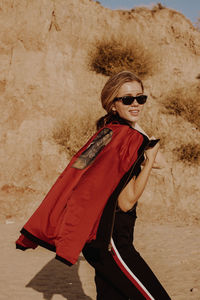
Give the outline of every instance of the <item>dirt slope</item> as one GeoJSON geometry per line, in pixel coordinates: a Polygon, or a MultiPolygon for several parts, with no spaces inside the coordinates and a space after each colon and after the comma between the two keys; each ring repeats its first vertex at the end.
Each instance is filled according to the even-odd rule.
{"type": "MultiPolygon", "coordinates": [[[[91,71],[88,66],[89,57],[94,50],[97,41],[115,39],[125,44],[129,42],[137,42],[151,53],[152,75],[144,79],[144,84],[150,99],[146,109],[148,116],[141,121],[142,126],[151,126],[163,135],[167,136],[163,148],[171,166],[165,170],[153,172],[150,183],[141,201],[140,210],[145,218],[177,220],[187,222],[199,222],[199,166],[189,166],[177,160],[173,153],[173,148],[183,141],[199,139],[200,133],[194,126],[180,118],[160,113],[163,96],[177,87],[189,87],[193,84],[198,84],[198,79],[200,60],[200,34],[184,16],[172,10],[157,7],[152,10],[145,8],[140,8],[130,11],[111,11],[92,1],[86,0],[29,1],[23,0],[7,0],[0,3],[0,66],[1,70],[0,75],[1,139],[0,156],[1,169],[0,184],[0,204],[1,220],[23,218],[29,215],[36,208],[67,163],[67,156],[55,142],[52,138],[52,132],[60,120],[64,120],[70,116],[76,124],[80,121],[77,115],[87,115],[87,111],[94,111],[95,116],[102,114],[99,102],[99,93],[107,77],[91,71]]],[[[77,133],[73,140],[80,139],[77,133]]]]}

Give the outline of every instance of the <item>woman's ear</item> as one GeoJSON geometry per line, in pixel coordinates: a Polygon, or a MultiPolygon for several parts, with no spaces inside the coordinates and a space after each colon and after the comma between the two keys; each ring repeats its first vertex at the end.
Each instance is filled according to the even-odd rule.
{"type": "Polygon", "coordinates": [[[113,104],[111,109],[114,113],[115,112],[117,111],[115,105],[116,104],[113,104]]]}

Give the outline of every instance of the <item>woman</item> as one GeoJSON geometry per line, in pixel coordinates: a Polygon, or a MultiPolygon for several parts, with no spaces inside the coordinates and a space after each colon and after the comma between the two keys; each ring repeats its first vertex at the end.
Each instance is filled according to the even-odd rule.
{"type": "Polygon", "coordinates": [[[164,162],[159,152],[159,140],[151,140],[138,129],[137,123],[148,96],[143,95],[144,90],[142,82],[132,72],[124,71],[111,77],[104,86],[101,94],[102,106],[108,113],[97,122],[98,131],[72,159],[67,167],[57,180],[39,207],[22,229],[20,238],[16,242],[17,248],[24,250],[28,248],[34,248],[40,245],[56,252],[56,258],[69,265],[75,264],[81,249],[87,261],[96,269],[95,279],[98,300],[124,299],[153,299],[160,300],[171,299],[150,269],[133,246],[133,228],[135,223],[137,202],[145,187],[152,167],[157,167],[164,162]]]}
{"type": "MultiPolygon", "coordinates": [[[[115,205],[115,201],[108,201],[101,218],[97,233],[97,239],[85,245],[83,249],[83,253],[87,261],[94,267],[96,272],[95,277],[97,292],[97,300],[117,299],[155,299],[162,300],[170,298],[150,269],[133,246],[133,229],[136,218],[136,211],[137,201],[141,195],[146,185],[152,167],[158,168],[164,166],[165,162],[160,153],[158,155],[159,142],[154,147],[145,150],[146,157],[142,171],[139,165],[134,170],[131,175],[133,179],[129,181],[120,193],[117,200],[117,206],[115,210],[115,217],[114,226],[112,230],[111,249],[111,253],[107,251],[106,235],[108,223],[108,219],[115,205]]],[[[115,120],[122,123],[126,122],[133,128],[138,128],[142,131],[137,124],[147,97],[143,95],[144,90],[142,81],[129,72],[121,72],[108,80],[103,89],[101,95],[102,106],[109,113],[97,122],[98,128],[115,120]]],[[[144,159],[143,155],[139,163],[144,159]]]]}

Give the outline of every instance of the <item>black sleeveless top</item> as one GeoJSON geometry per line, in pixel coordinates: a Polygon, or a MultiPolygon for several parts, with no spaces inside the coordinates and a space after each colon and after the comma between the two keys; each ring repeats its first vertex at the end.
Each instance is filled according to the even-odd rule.
{"type": "Polygon", "coordinates": [[[118,206],[115,213],[115,219],[112,237],[118,249],[126,247],[130,245],[132,245],[133,241],[134,225],[137,217],[136,213],[137,201],[136,203],[130,210],[126,212],[122,211],[118,206]]]}

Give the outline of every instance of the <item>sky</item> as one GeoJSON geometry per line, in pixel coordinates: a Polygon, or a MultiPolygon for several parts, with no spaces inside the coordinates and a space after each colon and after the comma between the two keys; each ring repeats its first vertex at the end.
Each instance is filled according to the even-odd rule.
{"type": "Polygon", "coordinates": [[[197,22],[197,19],[200,18],[200,0],[160,0],[156,1],[150,0],[99,0],[102,6],[112,9],[131,9],[135,7],[136,6],[144,6],[151,7],[157,3],[159,2],[164,6],[174,9],[182,13],[183,14],[194,23],[197,22]]]}

